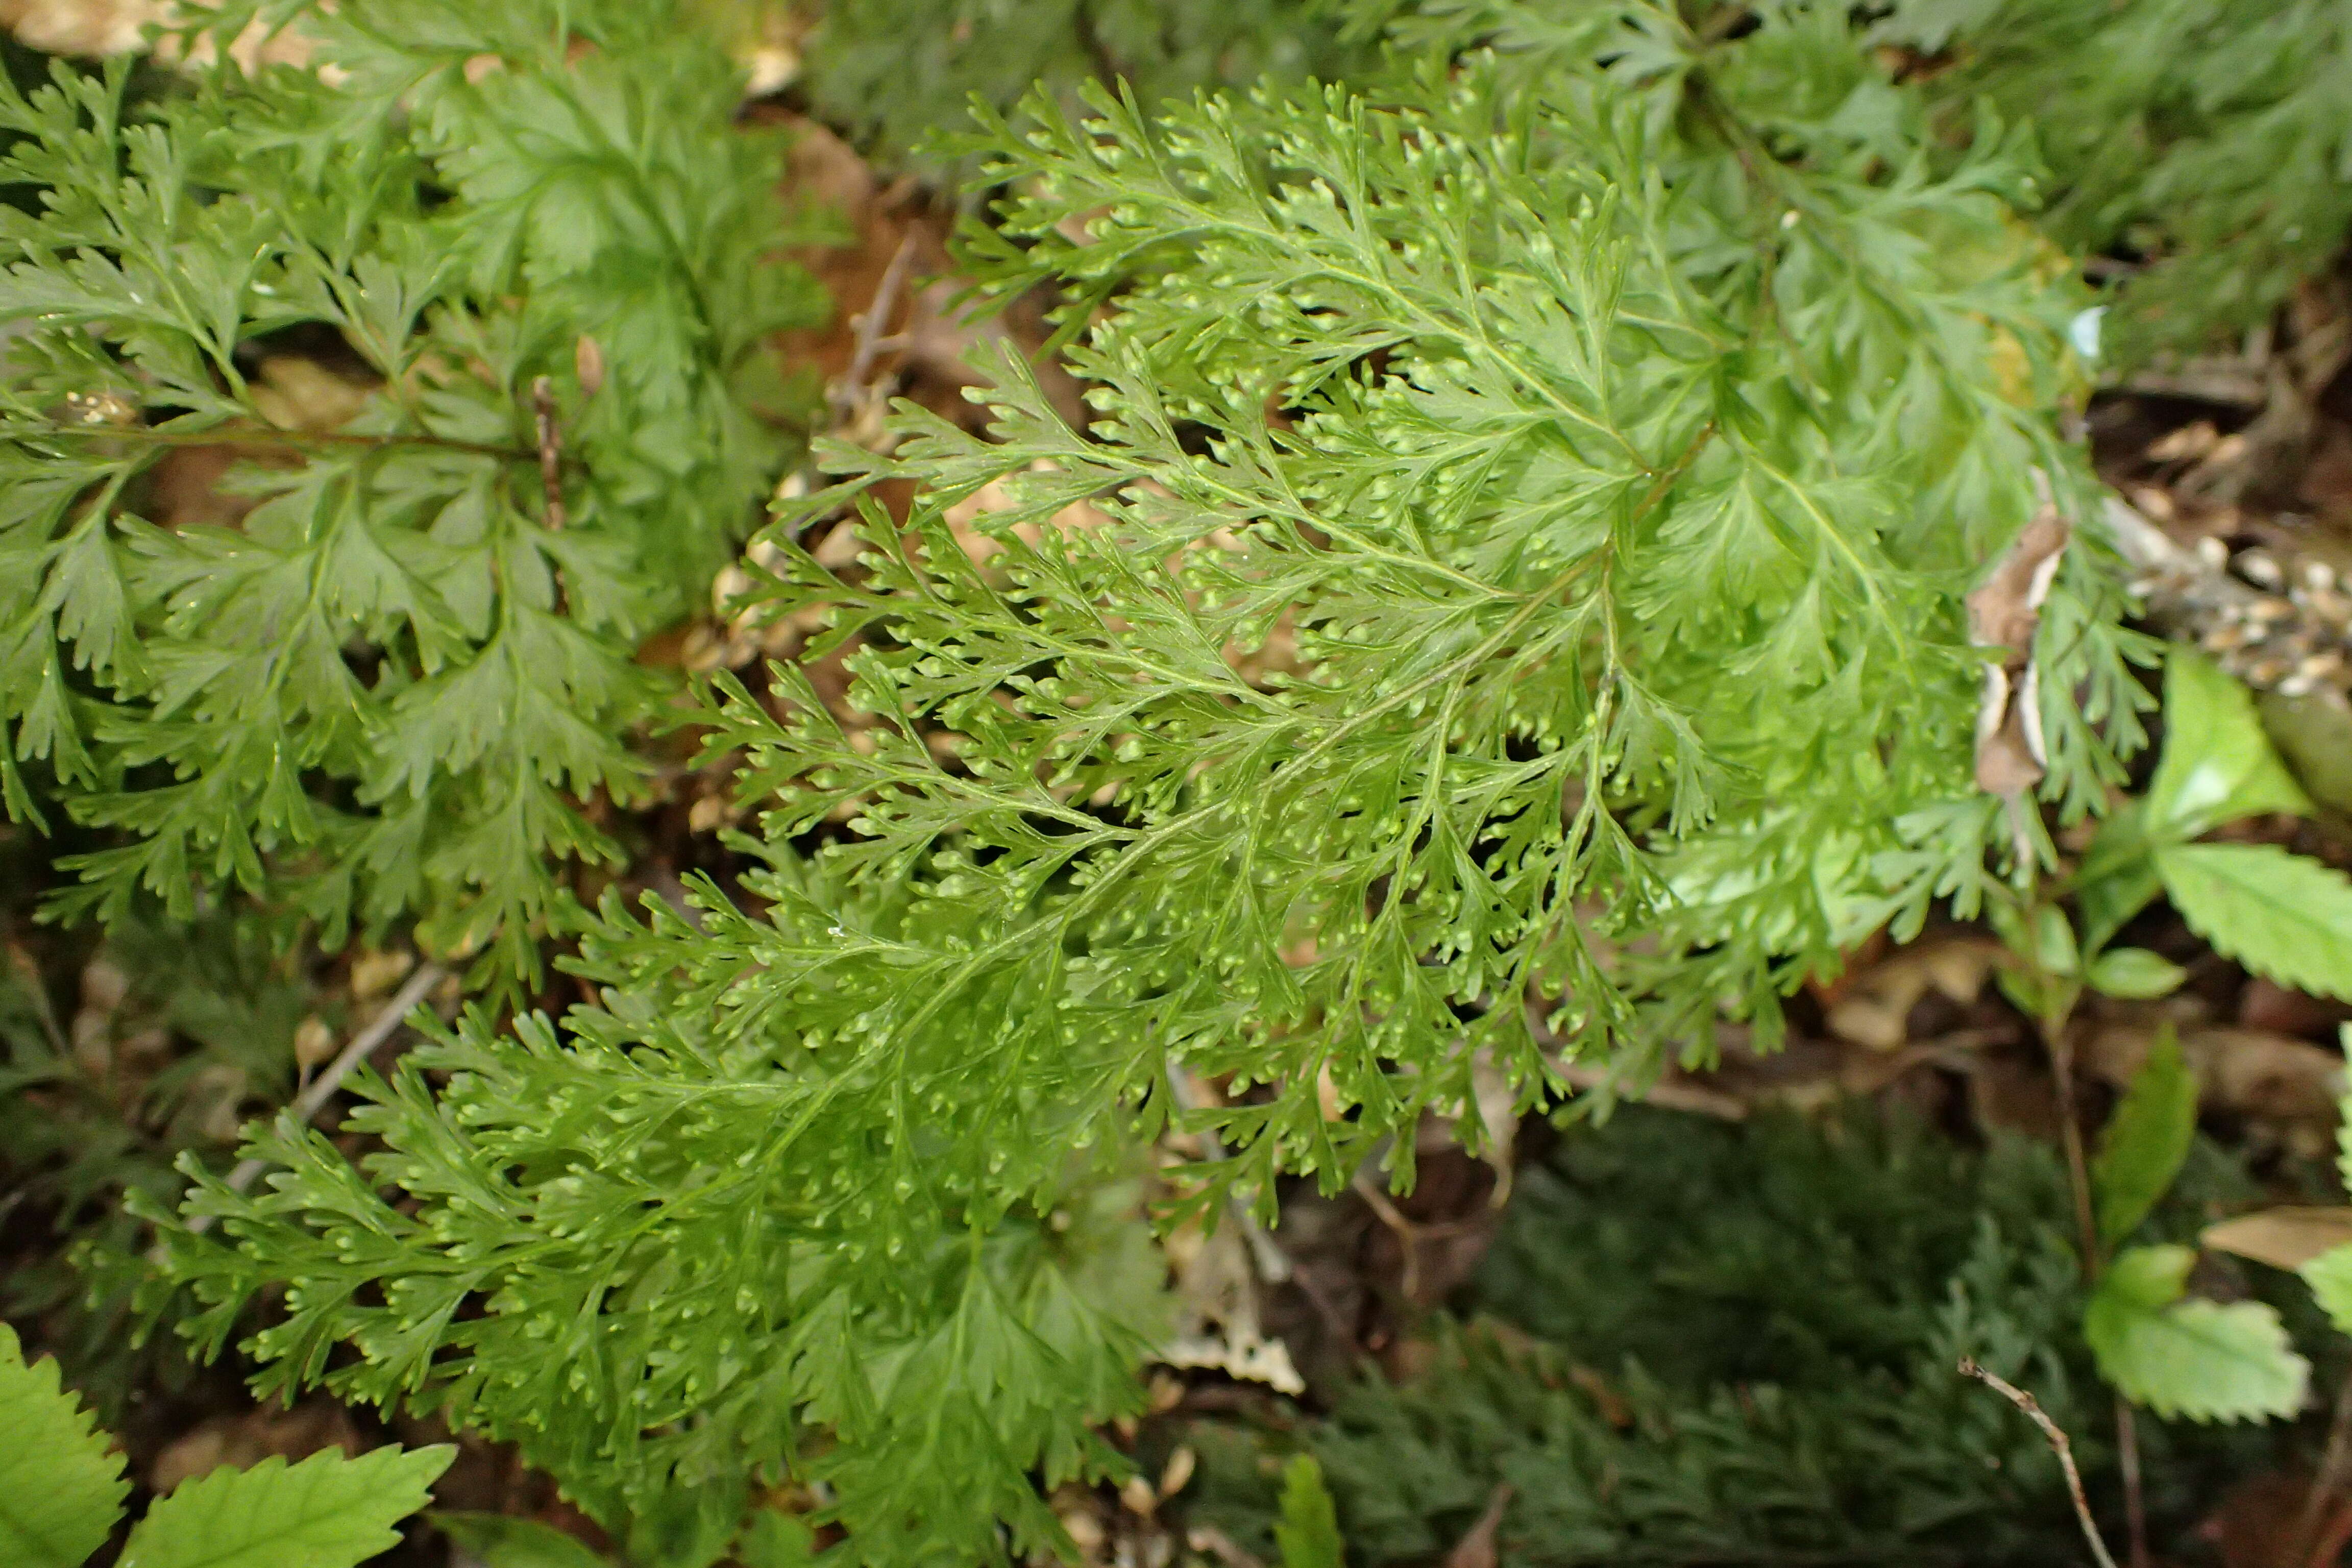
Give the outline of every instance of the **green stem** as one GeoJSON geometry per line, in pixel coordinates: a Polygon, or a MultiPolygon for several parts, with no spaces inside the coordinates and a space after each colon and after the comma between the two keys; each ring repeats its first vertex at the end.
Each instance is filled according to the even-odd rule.
{"type": "Polygon", "coordinates": [[[352,448],[380,449],[392,447],[417,446],[514,461],[538,462],[538,453],[520,447],[497,447],[423,435],[367,436],[338,432],[293,431],[272,426],[223,426],[198,431],[164,430],[143,426],[49,425],[35,429],[0,430],[8,438],[22,440],[59,437],[120,440],[165,447],[271,447],[291,450],[352,448]]]}

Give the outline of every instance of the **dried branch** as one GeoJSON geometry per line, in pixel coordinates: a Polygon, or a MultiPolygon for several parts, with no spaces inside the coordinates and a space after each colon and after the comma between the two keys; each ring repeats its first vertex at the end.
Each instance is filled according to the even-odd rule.
{"type": "Polygon", "coordinates": [[[1968,1357],[1963,1357],[1957,1367],[1960,1374],[1986,1384],[2011,1402],[2040,1429],[2062,1465],[2083,1534],[2099,1568],[2117,1568],[2095,1524],[2066,1433],[2043,1412],[2035,1397],[1968,1357]]]}
{"type": "Polygon", "coordinates": [[[561,433],[551,379],[544,375],[535,378],[530,391],[536,417],[537,447],[544,495],[544,522],[551,531],[561,531],[566,524],[566,511],[562,497],[561,433]]]}

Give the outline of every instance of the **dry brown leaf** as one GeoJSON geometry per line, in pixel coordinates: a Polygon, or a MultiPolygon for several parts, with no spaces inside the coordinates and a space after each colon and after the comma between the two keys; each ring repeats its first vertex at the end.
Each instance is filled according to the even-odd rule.
{"type": "Polygon", "coordinates": [[[380,952],[363,951],[354,959],[351,966],[350,984],[355,1000],[363,1002],[386,994],[410,973],[416,962],[414,953],[404,949],[392,949],[380,952]]]}
{"type": "MultiPolygon", "coordinates": [[[[2201,1102],[2210,1108],[2281,1122],[2334,1123],[2344,1088],[2345,1062],[2336,1053],[2298,1039],[2263,1030],[2218,1026],[2182,1029],[2179,1037],[2184,1057],[2200,1080],[2201,1102]]],[[[2145,1059],[2153,1039],[2153,1025],[2110,1025],[2093,1036],[2084,1055],[2086,1067],[2118,1089],[2127,1085],[2145,1059]]]]}
{"type": "Polygon", "coordinates": [[[1190,1446],[1180,1445],[1170,1454],[1156,1488],[1159,1498],[1163,1500],[1181,1491],[1193,1476],[1197,1464],[1197,1454],[1190,1446]]]}
{"type": "Polygon", "coordinates": [[[289,1411],[267,1406],[206,1420],[163,1448],[151,1468],[147,1484],[158,1494],[167,1493],[184,1481],[226,1467],[243,1469],[273,1457],[293,1462],[332,1447],[355,1458],[367,1447],[345,1409],[331,1401],[309,1401],[289,1411]]]}
{"type": "Polygon", "coordinates": [[[1482,1514],[1446,1556],[1444,1568],[1495,1568],[1497,1561],[1496,1531],[1515,1490],[1509,1483],[1501,1483],[1495,1488],[1482,1514]]]}
{"type": "Polygon", "coordinates": [[[1978,647],[2004,651],[2000,664],[1987,663],[1977,731],[1976,773],[1980,789],[2013,800],[2042,777],[2044,763],[2032,647],[2042,605],[2053,581],[2072,531],[2053,507],[2046,507],[2016,537],[1983,583],[1966,596],[1971,640],[1978,647]]]}
{"type": "Polygon", "coordinates": [[[367,409],[373,388],[342,376],[312,360],[296,355],[274,355],[261,361],[258,378],[248,386],[254,406],[270,425],[281,429],[320,433],[336,432],[367,409]]]}
{"type": "Polygon", "coordinates": [[[2001,954],[1999,943],[1977,935],[1956,934],[1927,938],[1856,973],[1826,1016],[1832,1033],[1882,1052],[1907,1044],[1907,1018],[1913,1007],[1932,990],[1960,1005],[1975,1001],[2001,954]]]}
{"type": "Polygon", "coordinates": [[[2208,1226],[2199,1237],[2205,1248],[2231,1253],[2284,1270],[2293,1270],[2334,1247],[2352,1241],[2352,1207],[2282,1206],[2242,1215],[2208,1226]]]}
{"type": "Polygon", "coordinates": [[[161,0],[0,0],[0,21],[25,45],[45,53],[81,57],[115,55],[137,50],[143,47],[143,28],[164,18],[168,6],[161,0]]]}

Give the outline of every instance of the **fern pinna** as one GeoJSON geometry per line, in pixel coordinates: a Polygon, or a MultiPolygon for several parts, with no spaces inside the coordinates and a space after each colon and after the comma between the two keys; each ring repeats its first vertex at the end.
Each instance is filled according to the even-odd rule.
{"type": "Polygon", "coordinates": [[[631,659],[636,642],[693,604],[793,451],[791,396],[761,343],[822,306],[806,276],[777,258],[787,238],[776,141],[728,132],[740,82],[724,54],[659,4],[465,5],[425,0],[334,10],[269,1],[209,8],[180,46],[200,51],[298,16],[310,68],[217,67],[133,106],[122,68],[0,98],[0,124],[17,138],[0,170],[24,209],[5,211],[0,313],[23,323],[0,402],[0,785],[14,816],[66,815],[110,837],[70,861],[83,879],[58,907],[118,915],[143,898],[184,915],[207,889],[234,889],[328,942],[414,914],[428,945],[480,958],[478,980],[534,975],[538,942],[571,904],[563,862],[618,858],[582,800],[642,798],[647,768],[625,744],[663,689],[631,659]],[[232,487],[252,504],[236,526],[159,528],[142,515],[162,456],[198,445],[243,453],[232,487]],[[353,355],[354,404],[325,428],[271,383],[273,343],[324,329],[353,355]]]}
{"type": "MultiPolygon", "coordinates": [[[[350,1397],[420,1405],[520,1444],[606,1519],[669,1495],[724,1513],[751,1474],[819,1481],[847,1558],[876,1564],[995,1558],[1063,1542],[1034,1485],[1118,1465],[1087,1424],[1136,1407],[1136,1335],[1076,1204],[1097,1152],[1165,1126],[1171,1069],[1218,1081],[1220,1100],[1185,1115],[1232,1156],[1195,1173],[1194,1204],[1270,1197],[1278,1171],[1340,1184],[1375,1157],[1402,1181],[1423,1111],[1477,1120],[1473,1068],[1487,1062],[1529,1101],[1564,1092],[1570,1058],[1630,1082],[1737,1029],[1769,1045],[1783,994],[1881,924],[1902,931],[2049,850],[2040,817],[1979,789],[1973,763],[1988,653],[1972,646],[1963,596],[2032,518],[2091,515],[2083,455],[2061,432],[2087,382],[2065,333],[2085,301],[2064,258],[2033,234],[2025,142],[1989,120],[1956,158],[1834,6],[1748,5],[1740,27],[1693,27],[1666,7],[1561,2],[1409,16],[1365,86],[1202,99],[1155,116],[1107,93],[1076,122],[1045,99],[981,133],[998,221],[967,234],[963,263],[996,300],[1048,286],[1091,414],[1074,427],[1016,354],[990,360],[985,439],[908,408],[885,452],[831,451],[841,483],[782,517],[757,559],[771,613],[822,612],[854,678],[844,713],[790,666],[761,694],[721,679],[700,717],[764,816],[741,897],[701,881],[686,910],[609,900],[577,963],[600,997],[563,1021],[468,1019],[407,1058],[352,1122],[380,1149],[356,1170],[322,1137],[283,1123],[251,1144],[278,1173],[257,1196],[203,1183],[189,1205],[219,1230],[169,1239],[215,1349],[264,1291],[283,1291],[249,1343],[274,1388],[322,1379],[350,1397]],[[854,565],[820,564],[817,529],[856,529],[854,565]]],[[[2022,688],[2045,801],[2065,820],[2098,808],[2140,733],[2120,600],[2085,530],[2057,561],[2022,688]]]]}

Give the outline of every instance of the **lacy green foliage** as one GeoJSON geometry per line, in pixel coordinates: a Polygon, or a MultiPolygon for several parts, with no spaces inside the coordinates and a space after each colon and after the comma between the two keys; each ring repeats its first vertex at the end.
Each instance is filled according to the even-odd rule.
{"type": "Polygon", "coordinates": [[[0,214],[0,312],[21,321],[0,406],[0,779],[12,814],[38,815],[37,760],[70,816],[116,841],[69,859],[84,878],[55,908],[121,917],[145,897],[184,917],[205,885],[237,888],[334,943],[414,912],[436,947],[484,956],[477,979],[534,976],[537,937],[572,908],[562,862],[617,858],[617,847],[579,808],[581,797],[640,798],[646,771],[624,742],[662,689],[630,659],[638,638],[681,614],[740,535],[791,446],[771,423],[788,401],[762,334],[816,315],[813,286],[772,254],[792,236],[776,200],[776,144],[730,130],[739,79],[722,53],[656,3],[472,5],[421,0],[353,9],[247,0],[206,14],[206,34],[296,21],[334,85],[308,71],[206,69],[182,92],[127,111],[122,68],[0,97],[0,128],[20,134],[0,174],[37,212],[0,214]],[[362,414],[336,430],[296,429],[257,378],[281,333],[328,329],[376,384],[362,414]],[[231,487],[256,503],[238,527],[157,528],[142,515],[158,459],[191,444],[251,453],[231,487]],[[530,385],[551,376],[565,447],[563,528],[544,513],[530,385]]]}
{"type": "Polygon", "coordinates": [[[1288,79],[1342,77],[1370,61],[1367,50],[1341,46],[1319,0],[830,0],[805,44],[807,89],[816,110],[887,154],[903,154],[944,127],[961,124],[974,96],[1003,110],[1041,81],[1066,94],[1087,80],[1125,79],[1146,103],[1220,85],[1244,85],[1267,75],[1288,79]]]}
{"type": "Polygon", "coordinates": [[[2261,321],[2300,280],[2326,269],[2352,227],[2352,5],[2332,0],[1897,0],[1885,36],[1950,57],[1932,89],[1962,116],[1981,98],[2035,119],[2042,152],[2058,179],[2044,222],[2063,245],[2084,251],[2115,247],[2146,259],[2118,294],[2117,353],[2128,361],[2158,350],[2195,351],[2216,332],[2261,321]]]}
{"type": "MultiPolygon", "coordinates": [[[[353,1123],[383,1148],[355,1172],[324,1138],[280,1127],[253,1144],[282,1174],[247,1198],[206,1183],[192,1202],[228,1238],[170,1238],[215,1348],[260,1291],[283,1285],[286,1309],[248,1342],[273,1388],[314,1380],[511,1436],[607,1516],[678,1484],[723,1510],[746,1470],[790,1464],[829,1482],[860,1561],[989,1557],[1056,1538],[1031,1482],[1109,1463],[1080,1423],[1134,1405],[1128,1315],[1075,1280],[1050,1223],[1078,1150],[1161,1127],[1171,1065],[1229,1081],[1235,1098],[1194,1118],[1233,1153],[1200,1181],[1201,1205],[1301,1170],[1333,1187],[1425,1110],[1465,1111],[1482,1050],[1532,1100],[1560,1090],[1559,1044],[1636,1079],[1731,1016],[1774,1038],[1780,995],[1884,921],[1913,931],[1937,899],[1972,907],[2011,837],[1970,778],[1981,656],[1968,646],[1959,596],[2037,506],[2036,472],[2072,507],[2084,481],[2055,417],[2082,384],[2063,334],[2081,299],[2014,212],[2024,166],[1991,129],[1954,173],[1931,170],[1919,106],[1879,74],[1845,27],[1777,10],[1740,40],[1706,42],[1643,12],[1676,50],[1653,70],[1477,58],[1360,97],[1203,100],[1156,121],[1104,95],[1083,127],[1041,99],[1020,128],[988,121],[989,178],[1016,193],[967,256],[994,298],[1052,284],[1096,420],[1071,429],[1015,357],[995,360],[991,441],[908,410],[887,454],[835,453],[849,480],[777,532],[764,595],[779,614],[826,607],[868,725],[851,731],[790,668],[764,698],[723,682],[705,716],[713,753],[740,752],[768,840],[741,909],[705,881],[684,910],[611,904],[580,960],[600,1005],[502,1035],[478,1020],[410,1058],[353,1123]],[[855,510],[866,553],[837,574],[799,545],[797,525],[855,510]],[[994,485],[984,565],[949,511],[994,485]],[[902,525],[866,491],[898,480],[919,492],[902,525]],[[1706,114],[1653,112],[1696,93],[1706,114]]],[[[2093,807],[2139,737],[2119,605],[2086,538],[2053,595],[2038,648],[2050,801],[2068,818],[2093,807]]]]}
{"type": "MultiPolygon", "coordinates": [[[[331,1448],[291,1467],[273,1457],[245,1471],[226,1467],[188,1481],[154,1503],[132,1530],[118,1561],[121,1568],[350,1568],[399,1542],[394,1524],[426,1505],[430,1483],[446,1468],[457,1450],[446,1446],[410,1451],[383,1447],[354,1458],[331,1448]]],[[[13,1568],[75,1568],[109,1539],[129,1486],[121,1476],[122,1458],[59,1385],[54,1361],[26,1366],[14,1331],[0,1324],[0,1548],[13,1568]]]]}
{"type": "Polygon", "coordinates": [[[0,1266],[0,1310],[22,1322],[37,1321],[77,1386],[111,1417],[136,1388],[173,1388],[186,1378],[185,1360],[172,1347],[133,1348],[131,1309],[147,1229],[121,1208],[128,1192],[168,1204],[184,1186],[173,1163],[183,1154],[217,1171],[230,1164],[241,1121],[283,1104],[295,1089],[295,1033],[317,999],[271,951],[265,932],[215,914],[192,927],[164,928],[139,918],[118,923],[83,965],[79,1009],[54,1000],[33,952],[11,942],[0,975],[0,1186],[10,1193],[20,1224],[47,1224],[54,1240],[0,1266]]]}
{"type": "MultiPolygon", "coordinates": [[[[1921,1125],[1851,1110],[1813,1126],[1782,1115],[1736,1129],[1633,1109],[1600,1127],[1572,1127],[1543,1165],[1523,1171],[1512,1211],[1465,1303],[1480,1314],[1468,1329],[1441,1331],[1433,1364],[1401,1385],[1367,1380],[1302,1436],[1330,1478],[1342,1531],[1360,1563],[1430,1561],[1448,1550],[1487,1507],[1498,1482],[1514,1489],[1496,1533],[1504,1564],[1815,1561],[2040,1563],[2077,1549],[2064,1483],[2038,1431],[1954,1370],[1965,1353],[2028,1386],[2070,1433],[2105,1497],[2104,1396],[2074,1331],[2083,1299],[2063,1172],[2052,1151],[2012,1138],[1972,1154],[1921,1125]]],[[[2147,1430],[2149,1489],[2160,1524],[2192,1523],[2216,1463],[2252,1462],[2257,1450],[2242,1436],[2147,1430]]],[[[1209,1515],[1247,1545],[1262,1544],[1274,1501],[1242,1441],[1197,1426],[1209,1515]]],[[[2193,1177],[2200,1197],[2246,1186],[2243,1176],[2209,1167],[2193,1177]]],[[[2166,1221],[2193,1229],[2200,1216],[2191,1203],[2166,1221]]]]}
{"type": "MultiPolygon", "coordinates": [[[[995,1552],[1001,1516],[1023,1550],[1065,1540],[1028,1479],[1117,1473],[1119,1461],[1087,1425],[1140,1407],[1131,1371],[1158,1314],[1159,1255],[1135,1219],[1136,1188],[1074,1168],[1064,1143],[1051,1145],[1066,1180],[1015,1215],[970,1172],[917,1183],[877,1131],[818,1121],[803,1089],[803,1047],[738,1029],[707,983],[638,970],[611,1013],[574,1011],[562,1039],[541,1018],[502,1038],[479,1016],[404,1058],[391,1084],[363,1078],[360,1127],[388,1149],[355,1172],[322,1136],[279,1122],[251,1145],[282,1173],[256,1198],[207,1180],[193,1202],[243,1244],[234,1253],[168,1228],[178,1270],[213,1307],[189,1329],[216,1351],[254,1291],[282,1281],[289,1308],[250,1341],[266,1392],[321,1380],[345,1398],[428,1410],[520,1446],[608,1525],[648,1513],[691,1516],[679,1529],[729,1537],[742,1515],[750,1477],[785,1470],[833,1486],[858,1561],[919,1563],[995,1552]],[[330,1370],[330,1354],[347,1341],[362,1357],[330,1370]],[[451,1076],[437,1100],[427,1074],[451,1076]]],[[[591,962],[616,969],[631,961],[599,944],[591,962]]]]}

